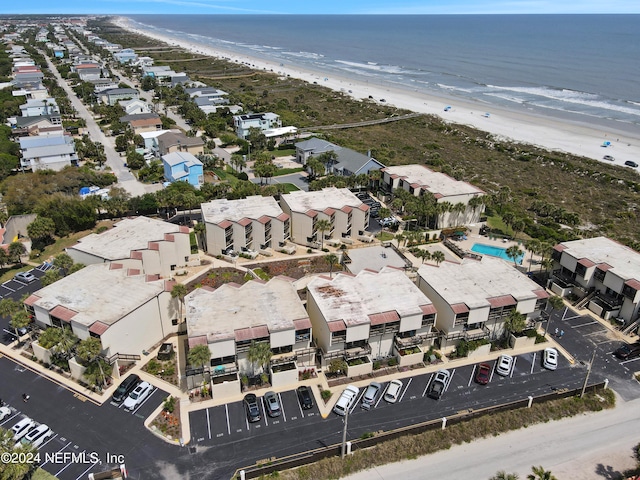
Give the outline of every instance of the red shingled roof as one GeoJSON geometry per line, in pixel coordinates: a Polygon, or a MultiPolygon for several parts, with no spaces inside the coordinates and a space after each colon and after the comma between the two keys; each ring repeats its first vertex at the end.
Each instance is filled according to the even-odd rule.
{"type": "Polygon", "coordinates": [[[517,301],[510,295],[505,295],[501,296],[493,297],[487,299],[490,304],[492,308],[497,308],[501,307],[517,305],[517,301]]]}
{"type": "Polygon", "coordinates": [[[346,330],[346,326],[343,320],[338,320],[334,321],[328,322],[328,327],[331,333],[332,332],[336,332],[346,330]]]}
{"type": "Polygon", "coordinates": [[[549,294],[543,289],[539,289],[532,292],[540,299],[542,299],[549,298],[549,294]]]}
{"type": "Polygon", "coordinates": [[[244,341],[256,339],[260,338],[269,337],[269,331],[267,326],[258,326],[256,327],[252,327],[235,330],[234,334],[236,341],[244,341]]]}
{"type": "Polygon", "coordinates": [[[469,310],[465,303],[459,303],[457,304],[451,305],[451,307],[454,313],[457,314],[465,313],[469,312],[469,310]]]}
{"type": "Polygon", "coordinates": [[[587,268],[588,268],[592,267],[596,265],[595,262],[592,261],[586,258],[579,259],[577,263],[587,268]]]}
{"type": "Polygon", "coordinates": [[[58,305],[49,312],[51,316],[58,318],[63,321],[70,323],[71,319],[79,313],[60,305],[58,305]]]}
{"type": "Polygon", "coordinates": [[[102,335],[109,327],[109,325],[103,323],[98,321],[91,325],[89,329],[90,332],[93,333],[97,335],[102,335]]]}
{"type": "Polygon", "coordinates": [[[420,307],[422,311],[423,315],[428,315],[437,313],[435,307],[431,304],[428,305],[424,305],[420,306],[420,307]]]}
{"type": "Polygon", "coordinates": [[[198,345],[206,345],[208,344],[206,336],[199,336],[197,337],[190,337],[188,340],[189,347],[192,348],[198,345]]]}
{"type": "Polygon", "coordinates": [[[303,319],[298,319],[293,321],[296,330],[310,329],[312,326],[309,318],[301,318],[303,319]]]}
{"type": "Polygon", "coordinates": [[[392,322],[401,320],[398,314],[396,311],[388,311],[386,312],[378,313],[369,315],[370,323],[373,326],[392,322]]]}

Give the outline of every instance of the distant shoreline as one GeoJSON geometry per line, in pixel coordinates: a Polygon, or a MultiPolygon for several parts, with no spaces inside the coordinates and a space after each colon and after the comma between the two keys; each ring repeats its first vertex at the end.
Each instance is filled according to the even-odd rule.
{"type": "Polygon", "coordinates": [[[428,95],[374,82],[364,82],[331,74],[327,77],[321,72],[289,65],[283,65],[260,58],[244,55],[181,39],[149,32],[132,26],[127,17],[117,17],[113,22],[125,30],[183,48],[188,51],[246,65],[253,69],[267,71],[321,85],[362,100],[368,99],[411,111],[436,115],[447,122],[470,126],[493,135],[496,139],[528,144],[548,150],[568,153],[602,161],[604,154],[615,158],[614,164],[623,165],[626,160],[637,161],[640,157],[640,131],[636,136],[629,132],[617,131],[602,126],[561,120],[534,113],[525,113],[453,97],[428,95]],[[607,140],[611,145],[606,148],[601,147],[607,140]],[[445,112],[447,106],[452,107],[445,112]]]}

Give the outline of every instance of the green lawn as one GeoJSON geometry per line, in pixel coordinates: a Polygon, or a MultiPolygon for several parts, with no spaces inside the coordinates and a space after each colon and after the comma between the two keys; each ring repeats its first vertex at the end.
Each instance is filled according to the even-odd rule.
{"type": "Polygon", "coordinates": [[[389,232],[383,231],[381,231],[377,236],[377,237],[381,242],[390,241],[394,239],[395,237],[395,235],[389,232]]]}
{"type": "Polygon", "coordinates": [[[275,150],[271,152],[270,153],[277,158],[287,156],[295,156],[296,152],[295,149],[287,149],[285,150],[275,150]]]}
{"type": "Polygon", "coordinates": [[[285,193],[289,193],[291,192],[300,190],[296,185],[289,183],[284,183],[281,185],[284,185],[285,189],[285,193]]]}
{"type": "Polygon", "coordinates": [[[31,480],[55,480],[58,478],[53,475],[49,473],[41,468],[38,468],[33,474],[31,477],[31,480]]]}
{"type": "Polygon", "coordinates": [[[300,168],[288,168],[277,169],[274,175],[274,177],[286,175],[301,172],[304,170],[301,166],[300,168]]]}

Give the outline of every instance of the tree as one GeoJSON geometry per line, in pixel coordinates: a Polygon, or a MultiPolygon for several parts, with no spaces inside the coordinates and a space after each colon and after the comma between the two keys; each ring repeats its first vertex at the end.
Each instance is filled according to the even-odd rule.
{"type": "Polygon", "coordinates": [[[422,264],[424,264],[425,260],[428,260],[432,258],[432,257],[431,253],[427,250],[420,249],[416,254],[417,257],[422,259],[422,264]]]}
{"type": "Polygon", "coordinates": [[[552,296],[548,298],[548,305],[551,307],[552,311],[558,310],[562,308],[564,305],[562,298],[556,295],[552,295],[552,296]]]}
{"type": "Polygon", "coordinates": [[[252,341],[248,351],[247,358],[252,364],[253,372],[255,376],[256,366],[261,367],[264,372],[264,368],[271,358],[272,354],[269,343],[267,342],[258,342],[252,341]]]}
{"type": "Polygon", "coordinates": [[[513,260],[514,264],[514,266],[517,266],[517,260],[524,255],[523,251],[520,249],[518,245],[512,245],[506,249],[506,255],[513,260]]]}
{"type": "Polygon", "coordinates": [[[431,255],[431,259],[435,262],[437,266],[445,260],[445,255],[442,251],[438,250],[435,250],[431,255]]]}
{"type": "Polygon", "coordinates": [[[109,364],[100,356],[102,349],[101,341],[97,338],[93,337],[89,337],[79,342],[76,351],[76,357],[86,364],[86,369],[84,375],[91,385],[101,385],[106,387],[106,376],[111,373],[109,364]]]}
{"type": "Polygon", "coordinates": [[[13,263],[18,263],[22,266],[22,261],[21,259],[22,255],[26,254],[26,248],[23,243],[18,241],[13,241],[15,242],[11,242],[8,248],[8,254],[9,260],[13,263]]]}
{"type": "Polygon", "coordinates": [[[49,349],[54,347],[59,344],[62,336],[62,329],[54,327],[49,327],[44,330],[40,335],[38,342],[42,348],[49,349]]]}
{"type": "Polygon", "coordinates": [[[526,325],[526,315],[519,312],[515,309],[514,309],[509,312],[509,314],[505,320],[504,326],[504,330],[505,338],[509,332],[516,334],[520,333],[525,329],[526,325]]]}
{"type": "Polygon", "coordinates": [[[190,349],[187,355],[188,361],[191,366],[200,366],[204,368],[209,366],[211,357],[211,352],[207,345],[197,345],[190,349]]]}
{"type": "Polygon", "coordinates": [[[37,462],[27,462],[26,459],[35,458],[35,454],[37,453],[37,449],[31,445],[20,444],[17,448],[14,448],[15,442],[13,432],[0,427],[0,452],[4,460],[6,454],[18,454],[15,462],[13,461],[6,461],[0,462],[0,478],[8,480],[20,480],[32,477],[28,476],[29,472],[36,468],[37,462]]]}
{"type": "Polygon", "coordinates": [[[309,173],[312,179],[323,174],[325,170],[324,164],[319,160],[311,156],[307,161],[306,166],[309,173]]]}
{"type": "Polygon", "coordinates": [[[127,154],[127,166],[133,170],[138,170],[145,166],[145,160],[143,155],[139,153],[134,150],[130,150],[127,154]]]}
{"type": "Polygon", "coordinates": [[[53,266],[63,271],[64,274],[66,275],[72,266],[74,262],[70,255],[66,253],[60,253],[54,258],[53,262],[53,266]]]}
{"type": "Polygon", "coordinates": [[[54,268],[54,269],[47,270],[43,276],[41,278],[41,283],[43,287],[47,286],[61,279],[62,277],[60,270],[54,268]]]}
{"type": "Polygon", "coordinates": [[[197,236],[198,239],[201,247],[203,251],[207,252],[206,233],[206,226],[204,222],[197,222],[194,227],[194,231],[197,236]]]}
{"type": "Polygon", "coordinates": [[[532,466],[532,472],[534,473],[528,475],[527,478],[529,480],[558,480],[550,471],[546,471],[542,466],[532,466]]]}
{"type": "Polygon", "coordinates": [[[336,358],[332,360],[329,365],[328,368],[329,373],[336,374],[345,374],[348,367],[347,363],[344,359],[340,358],[336,358]]]}
{"type": "Polygon", "coordinates": [[[54,348],[54,353],[55,353],[65,359],[70,358],[73,354],[75,347],[79,340],[77,336],[73,333],[70,327],[65,326],[61,328],[60,339],[58,343],[54,348]]]}
{"type": "Polygon", "coordinates": [[[323,249],[324,239],[324,232],[329,231],[331,228],[331,223],[329,220],[325,219],[321,219],[316,222],[316,228],[321,234],[321,249],[323,249]]]}
{"type": "Polygon", "coordinates": [[[55,223],[50,218],[39,216],[37,216],[36,219],[27,226],[27,233],[33,242],[40,247],[39,250],[53,242],[53,238],[55,231],[55,223]]]}
{"type": "Polygon", "coordinates": [[[30,319],[28,313],[23,309],[19,309],[11,315],[10,325],[14,330],[17,338],[19,338],[19,330],[28,327],[26,326],[30,323],[30,319]]]}
{"type": "Polygon", "coordinates": [[[519,476],[517,474],[513,473],[507,473],[503,470],[499,471],[492,477],[488,480],[518,480],[519,476]]]}
{"type": "Polygon", "coordinates": [[[338,257],[334,254],[329,254],[325,256],[325,259],[330,266],[330,278],[332,278],[332,274],[333,268],[338,262],[338,257]]]}
{"type": "Polygon", "coordinates": [[[183,307],[184,299],[188,292],[186,286],[177,282],[173,287],[171,291],[171,297],[175,299],[176,297],[179,301],[180,309],[180,322],[184,321],[183,320],[183,307]]]}
{"type": "Polygon", "coordinates": [[[525,244],[527,249],[530,251],[530,259],[528,269],[529,273],[531,270],[531,266],[534,254],[538,254],[540,251],[542,244],[539,239],[531,239],[525,244]]]}
{"type": "Polygon", "coordinates": [[[10,317],[21,308],[20,304],[8,296],[7,298],[0,300],[0,316],[7,318],[10,317]]]}

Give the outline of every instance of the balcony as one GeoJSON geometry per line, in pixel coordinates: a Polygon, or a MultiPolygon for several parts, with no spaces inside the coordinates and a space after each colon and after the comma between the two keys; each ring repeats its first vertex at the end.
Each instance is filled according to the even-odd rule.
{"type": "Polygon", "coordinates": [[[446,340],[452,340],[463,339],[467,341],[480,340],[478,339],[488,338],[490,335],[490,330],[484,325],[480,328],[472,329],[461,331],[453,332],[449,332],[446,336],[446,340]]]}

